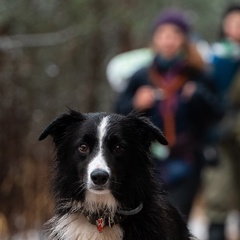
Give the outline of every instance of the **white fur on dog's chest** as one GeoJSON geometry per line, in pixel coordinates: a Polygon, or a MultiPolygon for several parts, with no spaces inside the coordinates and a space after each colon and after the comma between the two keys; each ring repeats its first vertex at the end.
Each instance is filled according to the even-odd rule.
{"type": "Polygon", "coordinates": [[[57,219],[53,219],[51,220],[55,223],[51,233],[49,239],[54,240],[57,234],[57,239],[64,240],[122,240],[123,238],[123,231],[119,225],[116,225],[111,228],[110,227],[106,227],[104,228],[102,233],[99,233],[96,226],[88,222],[84,216],[77,214],[69,214],[71,215],[61,217],[60,219],[56,220],[57,219]]]}

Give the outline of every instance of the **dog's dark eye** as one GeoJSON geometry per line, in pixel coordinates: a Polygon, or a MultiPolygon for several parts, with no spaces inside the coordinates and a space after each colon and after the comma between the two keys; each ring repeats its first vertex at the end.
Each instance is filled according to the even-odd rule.
{"type": "Polygon", "coordinates": [[[85,154],[89,152],[89,147],[85,144],[81,144],[78,149],[80,153],[81,153],[85,154]]]}
{"type": "Polygon", "coordinates": [[[123,152],[124,148],[122,145],[118,144],[114,146],[114,150],[116,153],[120,153],[123,152]]]}

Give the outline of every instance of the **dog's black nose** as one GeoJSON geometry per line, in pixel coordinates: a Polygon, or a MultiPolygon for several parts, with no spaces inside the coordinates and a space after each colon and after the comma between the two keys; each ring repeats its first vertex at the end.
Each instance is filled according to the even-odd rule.
{"type": "Polygon", "coordinates": [[[109,174],[105,171],[100,169],[98,169],[94,170],[91,174],[91,178],[94,184],[99,185],[103,185],[107,182],[109,178],[109,174]]]}

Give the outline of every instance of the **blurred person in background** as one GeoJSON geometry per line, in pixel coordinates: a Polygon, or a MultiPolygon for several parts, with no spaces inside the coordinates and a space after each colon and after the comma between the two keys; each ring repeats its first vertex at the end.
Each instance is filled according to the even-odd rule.
{"type": "Polygon", "coordinates": [[[218,43],[213,44],[212,53],[212,69],[211,76],[221,100],[219,103],[225,112],[224,117],[210,130],[207,141],[208,145],[204,154],[209,165],[203,175],[204,189],[204,196],[207,215],[210,223],[209,228],[209,240],[221,240],[226,239],[225,234],[225,224],[228,214],[231,209],[240,209],[240,177],[239,173],[240,167],[240,153],[239,149],[240,145],[240,93],[239,88],[240,84],[240,76],[236,77],[240,64],[240,4],[229,6],[223,15],[221,26],[221,38],[218,43]],[[230,89],[235,91],[234,96],[230,89]]]}
{"type": "Polygon", "coordinates": [[[129,80],[128,85],[118,98],[116,104],[116,112],[123,114],[127,114],[133,110],[141,112],[150,117],[153,123],[161,129],[162,129],[169,143],[168,147],[164,147],[154,143],[152,147],[153,156],[157,159],[158,171],[166,184],[170,193],[169,199],[180,211],[185,217],[187,222],[195,195],[198,189],[200,178],[200,173],[202,168],[201,147],[203,135],[207,118],[214,112],[211,108],[211,92],[204,80],[204,74],[205,66],[201,57],[193,44],[189,41],[190,31],[190,25],[183,11],[170,9],[162,12],[157,19],[154,26],[152,34],[152,48],[155,56],[149,65],[137,71],[129,80]]]}

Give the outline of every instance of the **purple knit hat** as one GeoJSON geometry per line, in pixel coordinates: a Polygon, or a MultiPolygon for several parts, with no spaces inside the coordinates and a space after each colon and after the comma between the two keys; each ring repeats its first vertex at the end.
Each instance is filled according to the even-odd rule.
{"type": "Polygon", "coordinates": [[[188,35],[190,31],[190,25],[188,20],[184,12],[180,10],[173,9],[169,9],[162,12],[160,14],[157,18],[154,25],[153,24],[153,29],[152,33],[154,33],[158,27],[164,24],[168,23],[176,25],[184,34],[188,35]]]}

